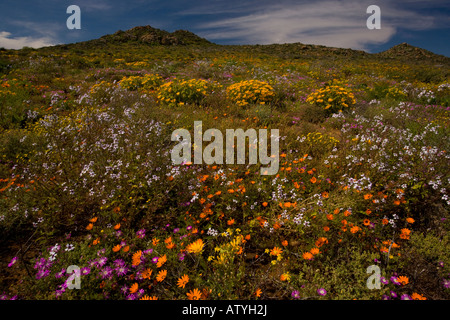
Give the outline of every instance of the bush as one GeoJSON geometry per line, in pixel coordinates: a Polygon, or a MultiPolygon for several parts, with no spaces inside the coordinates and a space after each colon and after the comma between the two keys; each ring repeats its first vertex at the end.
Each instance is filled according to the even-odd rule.
{"type": "Polygon", "coordinates": [[[355,97],[351,91],[347,87],[336,84],[332,84],[318,90],[318,91],[311,93],[308,97],[306,101],[312,104],[314,104],[324,109],[330,114],[338,112],[342,112],[342,110],[350,107],[356,103],[355,97]]]}
{"type": "Polygon", "coordinates": [[[174,79],[174,80],[164,84],[159,89],[157,97],[161,103],[173,106],[181,106],[185,104],[200,104],[204,99],[215,91],[220,89],[221,85],[216,82],[213,82],[201,79],[180,80],[174,79]]]}
{"type": "Polygon", "coordinates": [[[147,74],[143,76],[136,76],[124,77],[120,82],[119,80],[119,85],[124,88],[132,91],[140,89],[149,90],[153,91],[158,89],[162,85],[163,81],[162,77],[158,75],[154,74],[147,74]]]}
{"type": "Polygon", "coordinates": [[[254,103],[264,104],[268,102],[272,101],[275,95],[274,89],[267,83],[262,81],[256,80],[246,80],[230,85],[227,89],[227,95],[229,99],[235,103],[240,106],[245,106],[249,104],[254,103]]]}

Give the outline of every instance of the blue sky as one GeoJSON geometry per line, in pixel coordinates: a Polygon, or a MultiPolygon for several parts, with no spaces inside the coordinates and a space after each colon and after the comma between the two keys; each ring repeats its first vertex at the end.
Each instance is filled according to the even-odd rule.
{"type": "Polygon", "coordinates": [[[18,49],[24,46],[38,47],[57,44],[78,42],[92,39],[121,30],[126,30],[136,26],[147,25],[172,32],[179,29],[189,30],[218,44],[262,44],[299,42],[303,43],[364,50],[370,52],[380,52],[400,43],[404,42],[450,57],[450,0],[398,0],[394,1],[382,0],[314,0],[276,0],[188,0],[155,1],[135,0],[44,0],[1,0],[0,5],[0,47],[18,49]],[[369,5],[378,5],[381,10],[381,30],[369,30],[366,25],[366,21],[370,15],[365,12],[369,5]],[[66,21],[69,16],[66,12],[67,7],[73,4],[81,8],[81,29],[69,30],[66,26],[66,21]]]}

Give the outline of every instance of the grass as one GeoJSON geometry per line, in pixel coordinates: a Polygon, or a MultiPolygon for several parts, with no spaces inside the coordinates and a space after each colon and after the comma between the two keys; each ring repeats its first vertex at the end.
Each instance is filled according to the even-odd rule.
{"type": "Polygon", "coordinates": [[[208,299],[449,299],[449,168],[449,62],[436,65],[432,55],[419,64],[410,60],[321,47],[290,45],[252,46],[220,46],[206,43],[177,46],[146,45],[125,42],[118,45],[103,40],[101,47],[88,43],[45,48],[0,51],[0,114],[0,221],[1,263],[0,292],[5,299],[188,299],[197,297],[208,299]],[[203,129],[280,129],[280,169],[275,176],[260,175],[259,165],[171,165],[170,152],[175,143],[170,140],[171,132],[180,127],[193,131],[194,121],[202,121],[203,129]],[[381,288],[368,290],[366,269],[373,264],[381,268],[381,288]],[[71,274],[65,271],[72,265],[81,268],[81,290],[70,289],[71,274]]]}

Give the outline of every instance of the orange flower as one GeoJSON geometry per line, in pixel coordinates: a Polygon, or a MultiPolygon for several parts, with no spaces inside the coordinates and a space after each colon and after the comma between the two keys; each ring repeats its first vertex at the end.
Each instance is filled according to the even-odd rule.
{"type": "Polygon", "coordinates": [[[233,219],[231,219],[227,221],[227,225],[233,225],[235,222],[235,220],[233,219]]]}
{"type": "Polygon", "coordinates": [[[315,255],[320,253],[320,252],[319,248],[312,248],[310,251],[312,255],[315,255]]]}
{"type": "Polygon", "coordinates": [[[150,279],[150,278],[152,274],[153,270],[149,268],[148,268],[142,273],[142,277],[145,279],[150,279]]]}
{"type": "Polygon", "coordinates": [[[159,299],[155,296],[151,296],[151,297],[147,295],[145,295],[141,298],[139,299],[142,300],[157,300],[159,299]]]}
{"type": "Polygon", "coordinates": [[[159,282],[161,282],[166,278],[167,274],[167,270],[162,270],[158,272],[156,279],[159,282]]]}
{"type": "Polygon", "coordinates": [[[388,219],[382,219],[382,224],[384,225],[388,224],[389,220],[388,222],[388,219]]]}
{"type": "Polygon", "coordinates": [[[353,226],[350,230],[351,233],[356,233],[361,229],[357,226],[353,226]]]}
{"type": "Polygon", "coordinates": [[[112,250],[113,252],[117,252],[122,248],[120,244],[117,244],[119,245],[114,246],[112,250]]]}
{"type": "Polygon", "coordinates": [[[95,223],[97,221],[98,217],[95,217],[89,220],[89,221],[93,223],[95,223]]]}
{"type": "Polygon", "coordinates": [[[409,283],[409,281],[408,277],[404,276],[400,276],[396,278],[397,281],[403,285],[405,285],[409,283]]]}
{"type": "Polygon", "coordinates": [[[130,288],[129,290],[131,294],[135,294],[133,293],[137,292],[138,288],[138,283],[134,283],[130,288]]]}
{"type": "Polygon", "coordinates": [[[288,245],[288,241],[286,240],[284,240],[284,242],[283,240],[281,244],[285,247],[288,245]]]}
{"type": "Polygon", "coordinates": [[[184,274],[183,276],[178,279],[177,284],[178,287],[185,288],[185,286],[189,280],[189,279],[188,275],[184,274]]]}
{"type": "Polygon", "coordinates": [[[351,212],[347,210],[345,211],[344,212],[344,216],[349,217],[347,216],[351,215],[351,212]]]}
{"type": "Polygon", "coordinates": [[[86,230],[91,230],[93,227],[93,223],[90,223],[86,228],[86,230]]]}
{"type": "Polygon", "coordinates": [[[194,290],[190,290],[190,292],[186,293],[187,296],[189,300],[199,300],[201,297],[201,291],[196,288],[194,290]]]}
{"type": "Polygon", "coordinates": [[[369,219],[365,219],[363,222],[363,223],[365,226],[369,226],[370,224],[370,220],[369,219]]]}
{"type": "Polygon", "coordinates": [[[122,251],[126,253],[127,252],[128,252],[130,248],[127,244],[127,246],[123,247],[122,251]]]}
{"type": "Polygon", "coordinates": [[[414,300],[427,300],[427,298],[415,292],[411,295],[411,298],[414,300]]]}
{"type": "Polygon", "coordinates": [[[153,238],[152,241],[153,246],[156,246],[158,244],[160,240],[156,238],[153,238]]]}
{"type": "Polygon", "coordinates": [[[400,205],[400,200],[394,200],[393,204],[394,203],[396,205],[400,205]]]}
{"type": "Polygon", "coordinates": [[[119,213],[120,211],[120,207],[115,207],[113,210],[114,213],[119,213]]]}
{"type": "Polygon", "coordinates": [[[371,199],[373,196],[372,194],[365,194],[364,197],[365,200],[371,199]]]}
{"type": "Polygon", "coordinates": [[[283,251],[282,249],[278,247],[273,247],[275,248],[271,249],[270,254],[271,255],[277,256],[281,254],[283,251]]]}
{"type": "Polygon", "coordinates": [[[260,297],[262,293],[261,289],[259,287],[255,292],[256,297],[260,297]]]}
{"type": "Polygon", "coordinates": [[[100,241],[98,237],[97,240],[96,238],[93,242],[93,245],[98,245],[96,244],[100,243],[100,241]]]}
{"type": "Polygon", "coordinates": [[[326,216],[328,220],[331,220],[329,221],[333,220],[333,214],[327,214],[326,216]]]}
{"type": "Polygon", "coordinates": [[[323,244],[327,244],[328,243],[328,239],[325,237],[319,237],[321,238],[317,238],[319,239],[315,242],[316,246],[320,248],[323,244]]]}
{"type": "Polygon", "coordinates": [[[291,277],[289,273],[287,272],[285,273],[284,273],[280,276],[280,280],[283,281],[289,281],[291,277]]]}
{"type": "Polygon", "coordinates": [[[329,197],[329,193],[327,192],[322,192],[322,197],[324,198],[328,198],[329,197]]]}
{"type": "Polygon", "coordinates": [[[317,179],[314,177],[313,176],[310,180],[310,182],[314,184],[315,183],[317,182],[317,179]]]}
{"type": "Polygon", "coordinates": [[[337,207],[333,212],[334,214],[338,214],[340,211],[339,207],[338,209],[337,207]]]}
{"type": "Polygon", "coordinates": [[[268,204],[267,202],[263,202],[262,204],[265,208],[268,204]]]}
{"type": "Polygon", "coordinates": [[[203,249],[204,245],[203,240],[201,239],[199,239],[194,242],[190,244],[186,247],[186,250],[191,253],[201,253],[203,249]]]}
{"type": "Polygon", "coordinates": [[[310,252],[307,252],[303,253],[302,257],[306,260],[310,260],[314,257],[313,256],[310,252]]]}
{"type": "Polygon", "coordinates": [[[331,229],[327,226],[324,226],[323,229],[326,233],[327,232],[331,229]]]}
{"type": "Polygon", "coordinates": [[[175,244],[172,242],[168,243],[167,242],[166,247],[167,249],[171,249],[175,247],[175,244]]]}
{"type": "Polygon", "coordinates": [[[156,268],[160,268],[166,261],[167,263],[167,258],[165,254],[159,258],[156,266],[158,267],[156,268]]]}
{"type": "Polygon", "coordinates": [[[416,221],[414,219],[409,217],[409,218],[406,219],[407,222],[411,224],[412,224],[416,221]]]}
{"type": "Polygon", "coordinates": [[[119,229],[121,225],[120,224],[119,222],[118,224],[114,226],[114,229],[117,230],[119,229]]]}
{"type": "Polygon", "coordinates": [[[140,250],[138,251],[137,252],[133,254],[132,259],[132,266],[137,266],[141,263],[141,259],[142,251],[140,250]]]}

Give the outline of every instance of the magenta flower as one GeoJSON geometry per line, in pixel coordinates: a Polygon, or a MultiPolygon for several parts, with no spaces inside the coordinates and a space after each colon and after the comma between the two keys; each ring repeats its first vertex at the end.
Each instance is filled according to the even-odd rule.
{"type": "Polygon", "coordinates": [[[18,258],[17,256],[13,258],[8,265],[8,267],[11,267],[17,262],[18,258]]]}
{"type": "Polygon", "coordinates": [[[297,299],[301,298],[300,297],[300,294],[298,290],[294,290],[291,294],[292,298],[297,299]]]}
{"type": "Polygon", "coordinates": [[[327,293],[327,291],[323,288],[321,288],[317,290],[317,293],[321,296],[325,296],[327,293]]]}

